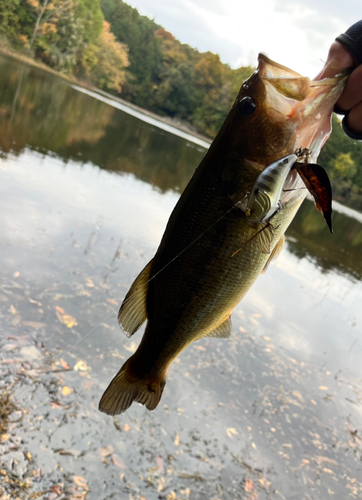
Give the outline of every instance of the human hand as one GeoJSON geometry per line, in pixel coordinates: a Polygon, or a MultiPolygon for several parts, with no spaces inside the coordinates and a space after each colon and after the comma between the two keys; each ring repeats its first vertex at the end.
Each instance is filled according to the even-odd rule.
{"type": "Polygon", "coordinates": [[[352,139],[358,140],[362,140],[362,21],[360,21],[348,29],[346,33],[338,37],[331,47],[324,67],[317,77],[319,79],[331,77],[349,67],[352,71],[348,79],[344,90],[336,104],[335,111],[339,114],[344,114],[345,116],[342,122],[344,130],[352,139]]]}

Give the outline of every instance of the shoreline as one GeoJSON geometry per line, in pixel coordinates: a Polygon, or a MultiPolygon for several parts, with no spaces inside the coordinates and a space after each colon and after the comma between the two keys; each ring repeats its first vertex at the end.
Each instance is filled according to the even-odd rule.
{"type": "MultiPolygon", "coordinates": [[[[166,116],[162,116],[132,103],[128,101],[96,87],[82,80],[80,80],[73,76],[54,70],[47,65],[9,47],[0,47],[0,54],[10,57],[29,65],[48,72],[63,79],[72,85],[76,85],[88,91],[96,93],[106,98],[116,102],[146,116],[179,130],[200,140],[210,145],[214,139],[212,139],[199,133],[187,124],[166,116]]],[[[208,146],[200,144],[205,148],[208,146]]]]}

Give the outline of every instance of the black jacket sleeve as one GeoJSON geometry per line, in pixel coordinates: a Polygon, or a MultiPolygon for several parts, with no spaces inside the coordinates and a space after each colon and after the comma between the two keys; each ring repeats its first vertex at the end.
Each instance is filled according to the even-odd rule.
{"type": "MultiPolygon", "coordinates": [[[[336,40],[342,44],[354,57],[358,63],[358,64],[362,64],[362,20],[361,20],[351,26],[347,31],[336,38],[336,40]]],[[[351,138],[355,140],[362,141],[362,133],[355,132],[348,126],[347,121],[349,110],[345,111],[335,106],[334,111],[338,114],[344,115],[342,122],[343,129],[346,134],[351,138]]],[[[362,95],[362,88],[361,93],[362,95]]]]}

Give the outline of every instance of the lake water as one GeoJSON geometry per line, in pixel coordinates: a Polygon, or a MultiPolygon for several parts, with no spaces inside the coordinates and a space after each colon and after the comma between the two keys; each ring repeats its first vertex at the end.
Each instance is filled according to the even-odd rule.
{"type": "MultiPolygon", "coordinates": [[[[334,236],[311,201],[305,201],[287,232],[286,246],[278,260],[260,277],[232,315],[233,333],[230,339],[204,339],[192,345],[172,364],[159,408],[151,412],[136,404],[116,419],[98,412],[97,405],[103,390],[142,338],[143,329],[128,340],[117,325],[117,310],[135,276],[153,256],[175,203],[206,151],[201,143],[171,133],[165,126],[143,120],[103,96],[78,89],[55,76],[0,55],[0,339],[2,368],[11,366],[10,357],[23,361],[23,375],[32,377],[32,384],[22,383],[21,370],[10,374],[17,380],[15,397],[29,412],[13,433],[19,434],[33,457],[33,467],[44,474],[38,486],[35,472],[31,492],[60,483],[70,491],[78,475],[87,482],[87,499],[254,499],[304,500],[334,498],[362,498],[362,215],[336,204],[333,215],[334,236]],[[71,366],[67,372],[35,374],[28,346],[34,346],[51,366],[71,366]]],[[[6,462],[8,449],[1,449],[6,462]]]]}

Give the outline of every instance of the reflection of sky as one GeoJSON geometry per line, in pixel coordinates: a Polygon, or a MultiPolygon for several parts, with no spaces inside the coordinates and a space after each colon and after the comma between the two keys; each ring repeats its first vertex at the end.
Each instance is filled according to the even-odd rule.
{"type": "MultiPolygon", "coordinates": [[[[43,157],[37,153],[26,151],[22,155],[3,161],[1,170],[2,184],[0,222],[2,229],[2,240],[11,245],[27,245],[39,251],[55,246],[59,249],[66,241],[78,238],[85,248],[89,234],[77,233],[77,225],[103,226],[111,238],[133,241],[131,246],[145,253],[144,264],[151,257],[159,242],[169,215],[178,198],[177,194],[170,191],[162,194],[150,185],[138,180],[131,174],[117,175],[89,164],[81,166],[71,162],[66,165],[55,157],[43,157]]],[[[332,271],[323,274],[310,259],[300,259],[288,252],[287,245],[279,259],[255,284],[238,308],[246,315],[246,323],[234,314],[233,323],[236,329],[241,326],[256,335],[266,335],[277,348],[287,352],[294,357],[323,364],[326,360],[332,371],[345,370],[357,376],[360,372],[359,360],[362,354],[360,327],[362,323],[362,312],[360,307],[362,296],[362,284],[353,282],[348,276],[332,271]],[[262,316],[257,320],[259,326],[248,317],[255,313],[262,316]]],[[[34,266],[37,258],[37,253],[31,257],[34,266]]],[[[108,245],[104,239],[98,246],[108,245]]],[[[40,270],[42,262],[36,264],[40,270]]]]}
{"type": "Polygon", "coordinates": [[[305,258],[301,260],[289,253],[286,247],[277,261],[255,284],[245,299],[252,304],[254,311],[263,315],[267,310],[267,336],[271,337],[273,343],[297,358],[324,364],[325,360],[332,371],[346,370],[355,376],[360,376],[360,361],[362,353],[362,338],[361,334],[362,314],[360,306],[362,298],[362,284],[353,282],[349,277],[333,271],[324,274],[310,261],[305,258]],[[349,351],[353,344],[353,352],[349,351]]]}
{"type": "MultiPolygon", "coordinates": [[[[300,491],[311,491],[304,477],[294,475],[301,460],[330,452],[314,448],[313,433],[319,432],[329,451],[337,438],[344,446],[337,456],[340,471],[356,475],[360,462],[352,452],[346,454],[346,418],[357,428],[360,412],[351,383],[360,376],[361,342],[358,331],[361,320],[361,284],[333,271],[323,272],[308,258],[299,259],[286,248],[280,257],[255,284],[232,315],[233,333],[230,339],[204,339],[189,346],[171,366],[162,400],[156,411],[150,413],[137,404],[119,418],[120,425],[130,421],[132,431],[116,433],[112,419],[98,412],[96,408],[100,395],[142,335],[142,329],[130,340],[121,333],[116,323],[117,306],[113,303],[121,301],[134,278],[154,253],[178,194],[171,191],[163,193],[130,174],[114,174],[90,164],[64,163],[56,156],[43,156],[27,150],[16,157],[11,155],[0,163],[0,239],[1,287],[8,282],[22,285],[10,298],[23,319],[45,321],[44,345],[59,359],[62,355],[71,366],[82,358],[92,369],[88,380],[72,369],[66,375],[65,384],[76,389],[78,412],[50,435],[33,429],[29,435],[47,451],[45,469],[59,462],[66,472],[86,476],[90,485],[90,500],[102,497],[99,478],[101,473],[109,492],[119,488],[119,472],[112,464],[101,472],[96,450],[112,443],[129,467],[126,473],[137,468],[146,478],[153,459],[150,450],[161,457],[175,456],[172,466],[178,474],[199,472],[206,480],[200,484],[207,492],[198,498],[209,500],[215,479],[226,488],[230,485],[243,492],[244,471],[233,457],[240,457],[252,466],[262,470],[286,499],[300,498],[300,491]],[[73,463],[48,451],[48,447],[87,450],[87,454],[73,463]],[[55,313],[56,305],[77,318],[78,325],[70,330],[58,322],[55,313]],[[326,386],[335,399],[331,404],[318,386],[326,386]],[[38,307],[26,300],[28,296],[43,303],[38,307]],[[94,383],[93,390],[85,390],[83,382],[94,383]],[[118,244],[121,255],[112,267],[118,244]],[[176,433],[180,436],[180,447],[173,445],[176,433]],[[288,452],[290,460],[286,461],[279,451],[288,452]],[[94,245],[86,255],[87,246],[92,239],[94,245]],[[298,406],[283,401],[296,400],[298,406]],[[237,433],[229,437],[230,427],[237,433]],[[286,442],[293,448],[282,449],[286,442]],[[14,281],[14,271],[21,275],[14,281]],[[88,333],[87,337],[67,352],[88,333]],[[177,455],[179,447],[186,451],[177,455]]],[[[48,396],[41,393],[29,402],[29,388],[20,395],[33,413],[48,411],[48,396]]],[[[343,484],[334,484],[329,474],[320,488],[334,487],[337,495],[345,488],[343,484]]],[[[1,313],[11,318],[10,301],[2,303],[1,313]]],[[[183,476],[172,483],[190,484],[183,476]]],[[[315,470],[311,470],[308,477],[316,478],[315,470]]],[[[28,330],[19,325],[21,335],[28,330]]],[[[270,497],[261,493],[260,500],[270,497]]]]}
{"type": "Polygon", "coordinates": [[[136,240],[145,241],[155,248],[163,232],[168,215],[177,201],[178,195],[170,191],[162,195],[149,184],[139,181],[131,174],[119,175],[102,170],[90,164],[81,166],[71,162],[65,164],[56,158],[27,151],[19,157],[2,160],[1,167],[2,186],[1,203],[7,207],[0,212],[2,236],[10,240],[31,240],[34,236],[34,227],[46,226],[48,237],[67,231],[65,221],[76,212],[78,222],[96,223],[100,221],[120,234],[136,240]]]}

